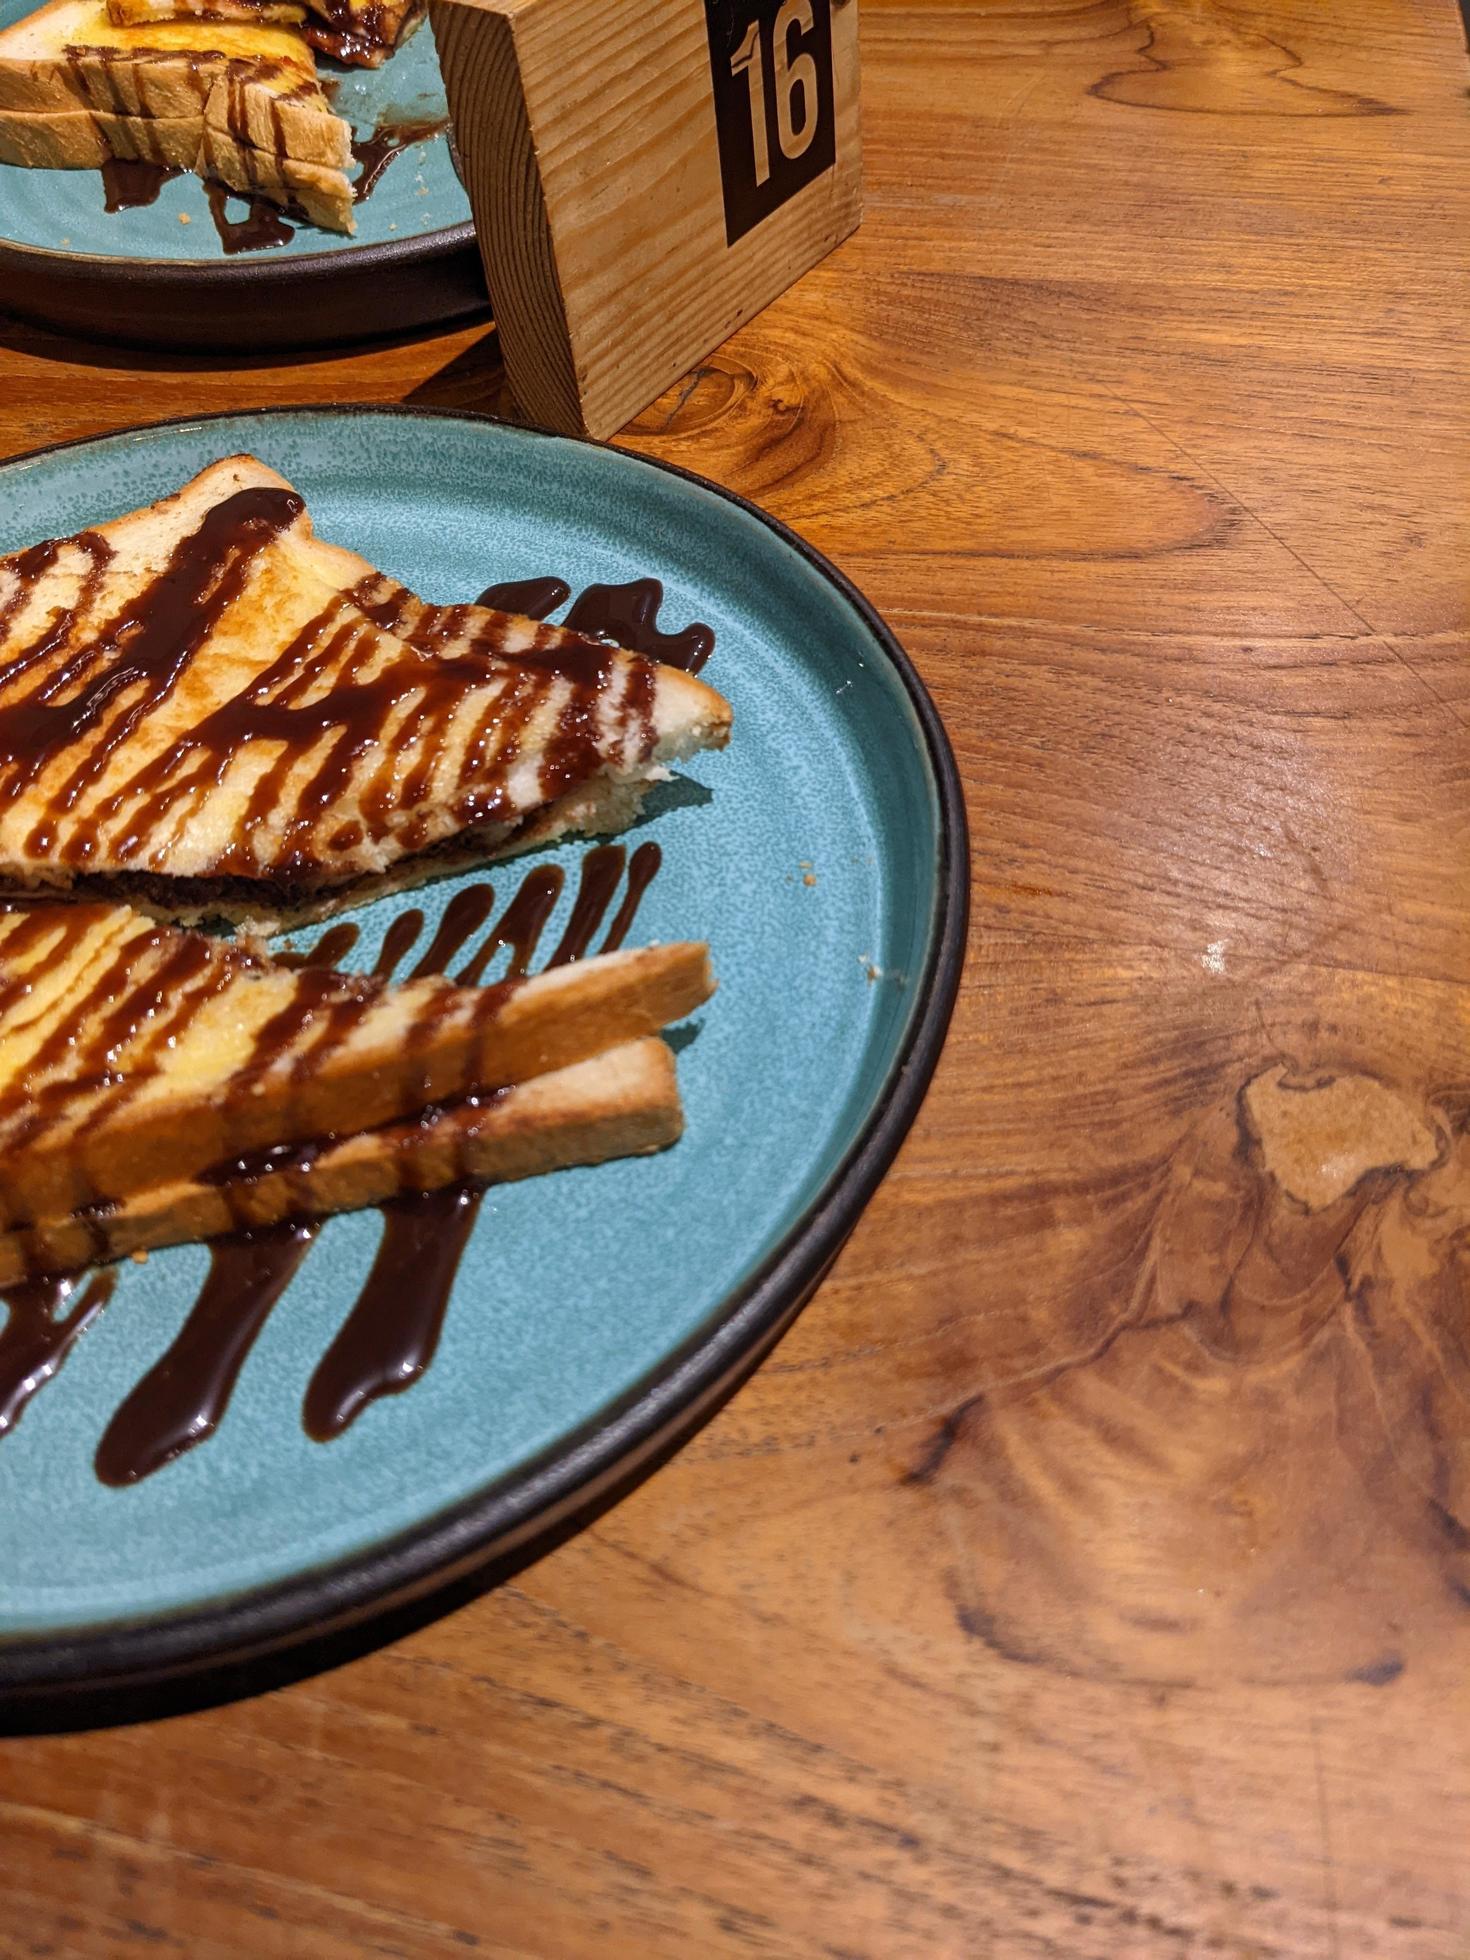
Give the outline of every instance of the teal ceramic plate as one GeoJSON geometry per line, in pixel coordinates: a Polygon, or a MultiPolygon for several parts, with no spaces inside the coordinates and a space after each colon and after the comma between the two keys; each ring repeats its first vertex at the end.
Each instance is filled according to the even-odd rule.
{"type": "MultiPolygon", "coordinates": [[[[442,130],[395,153],[357,213],[357,231],[351,238],[304,224],[283,245],[227,256],[201,181],[186,174],[166,183],[153,204],[108,214],[99,171],[0,168],[0,305],[52,324],[104,337],[183,347],[311,345],[436,324],[484,310],[487,304],[467,199],[442,130]]],[[[425,23],[378,71],[345,69],[318,57],[319,72],[358,138],[445,122],[447,109],[431,28],[425,23]]],[[[0,28],[33,12],[35,0],[0,0],[0,28]]],[[[227,216],[244,217],[245,201],[230,199],[227,216]]]]}
{"type": "MultiPolygon", "coordinates": [[[[911,1122],[938,1054],[958,979],[968,874],[963,809],[949,747],[929,699],[888,630],[832,567],[766,516],[699,479],[609,448],[448,414],[343,407],[173,422],[37,453],[0,465],[0,552],[150,501],[220,454],[251,450],[303,491],[316,526],[434,600],[464,601],[492,581],[556,573],[575,589],[651,575],[663,582],[662,624],[708,623],[717,639],[705,676],[733,701],[733,742],[654,793],[627,845],[657,842],[662,861],[629,941],[707,938],[720,991],[676,1039],[687,1132],[663,1155],[556,1174],[489,1192],[462,1262],[435,1361],[411,1391],[375,1402],[332,1444],[311,1442],[301,1426],[302,1391],[359,1290],[383,1226],[376,1212],[330,1220],[264,1327],[214,1437],[132,1487],[105,1488],[92,1469],[99,1438],[125,1396],[174,1339],[198,1291],[208,1255],[187,1245],[123,1268],[114,1297],[0,1444],[0,1684],[12,1694],[154,1677],[280,1646],[397,1603],[458,1572],[541,1540],[692,1427],[773,1342],[832,1259],[911,1122]]],[[[350,914],[362,933],[344,965],[371,966],[391,922],[413,902],[427,912],[425,939],[457,889],[488,878],[504,903],[535,861],[564,865],[568,882],[543,946],[563,927],[587,846],[576,843],[350,914]]]]}

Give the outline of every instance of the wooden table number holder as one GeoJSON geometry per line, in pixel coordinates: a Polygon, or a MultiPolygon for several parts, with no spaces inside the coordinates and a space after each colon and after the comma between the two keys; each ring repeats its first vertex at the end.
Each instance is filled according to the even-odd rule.
{"type": "Polygon", "coordinates": [[[550,428],[602,437],[613,433],[856,229],[861,203],[857,0],[432,0],[432,20],[510,387],[528,417],[550,428]]]}

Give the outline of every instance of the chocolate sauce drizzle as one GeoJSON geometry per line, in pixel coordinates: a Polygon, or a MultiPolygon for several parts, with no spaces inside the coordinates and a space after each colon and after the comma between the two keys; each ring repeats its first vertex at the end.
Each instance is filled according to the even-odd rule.
{"type": "Polygon", "coordinates": [[[460,1260],[477,1215],[482,1195],[478,1186],[459,1185],[422,1193],[406,1193],[383,1204],[384,1230],[372,1268],[356,1302],[311,1379],[303,1404],[303,1426],[314,1440],[326,1442],[341,1434],[373,1399],[405,1390],[422,1375],[434,1354],[460,1260]]]}
{"type": "MultiPolygon", "coordinates": [[[[98,1446],[95,1471],[109,1486],[136,1483],[206,1439],[222,1419],[243,1363],[320,1229],[316,1222],[296,1222],[265,1230],[244,1230],[211,1243],[209,1274],[179,1336],[118,1409],[98,1446]]],[[[431,1192],[407,1190],[380,1206],[385,1230],[360,1295],[311,1379],[302,1408],[304,1428],[317,1441],[339,1436],[373,1400],[411,1387],[433,1358],[459,1263],[480,1206],[481,1187],[463,1183],[431,1192]]],[[[456,891],[409,978],[445,973],[480,933],[483,937],[453,977],[462,984],[479,983],[504,952],[508,981],[527,975],[565,883],[559,866],[531,868],[497,919],[493,886],[482,882],[456,891]]],[[[8,1290],[0,1344],[0,1436],[7,1432],[111,1297],[115,1276],[108,1271],[91,1278],[39,1279],[8,1290]]],[[[586,957],[621,883],[625,892],[597,950],[620,948],[662,860],[660,846],[649,840],[631,851],[615,843],[586,851],[570,916],[547,967],[586,957]]],[[[371,976],[341,976],[331,969],[356,946],[360,928],[348,921],[329,927],[309,949],[276,957],[317,977],[322,1047],[340,1037],[343,1016],[396,973],[423,935],[424,913],[410,906],[390,922],[371,976]]],[[[187,640],[199,617],[191,597],[204,577],[204,552],[186,558],[159,610],[113,623],[113,639],[126,638],[128,679],[143,682],[147,701],[164,696],[179,670],[180,643],[166,648],[168,630],[187,640]]],[[[89,661],[82,657],[20,708],[0,709],[0,758],[10,741],[31,758],[64,745],[72,727],[89,725],[89,661]],[[63,685],[81,688],[51,718],[47,712],[63,685]]],[[[672,646],[703,663],[702,626],[665,636],[655,625],[661,589],[653,579],[618,588],[590,588],[577,603],[579,630],[636,635],[663,660],[672,646]]],[[[246,1151],[215,1167],[211,1180],[237,1193],[278,1172],[304,1173],[330,1138],[246,1151]]],[[[150,1054],[162,1054],[177,1015],[199,1005],[199,954],[181,951],[179,971],[164,965],[151,992],[150,1054]]],[[[483,603],[498,611],[540,617],[570,596],[563,581],[552,578],[489,588],[483,603]]],[[[434,609],[415,601],[409,624],[425,650],[464,642],[464,608],[434,609]]],[[[538,646],[550,672],[579,674],[605,660],[592,640],[538,646]]],[[[7,564],[38,577],[63,546],[46,542],[7,564]]],[[[300,1031],[299,1008],[289,1029],[265,1030],[256,1056],[281,1054],[300,1031]]],[[[101,986],[118,991],[139,944],[132,939],[101,986]]],[[[83,536],[94,587],[109,556],[101,540],[83,536]]],[[[239,563],[228,558],[207,573],[218,582],[244,577],[239,563]]],[[[105,1202],[94,1209],[98,1257],[106,1256],[105,1202]]],[[[116,1045],[130,1030],[108,1023],[98,1038],[116,1045]]],[[[0,599],[0,631],[20,600],[0,599]]],[[[46,930],[44,907],[28,921],[25,932],[46,930]]],[[[297,1074],[310,1072],[314,1042],[295,1064],[297,1074]]],[[[58,645],[68,626],[52,620],[46,633],[58,645]]],[[[403,614],[397,595],[378,601],[403,614]]]]}
{"type": "Polygon", "coordinates": [[[438,134],[447,126],[446,119],[442,119],[382,125],[367,137],[354,140],[351,147],[353,157],[363,167],[354,187],[354,200],[360,204],[369,198],[393,159],[405,149],[426,141],[438,134]]]}
{"type": "Polygon", "coordinates": [[[0,1438],[15,1427],[31,1397],[58,1372],[78,1339],[105,1306],[115,1287],[115,1275],[106,1271],[85,1281],[80,1277],[58,1277],[28,1282],[4,1291],[6,1319],[0,1334],[0,1438]],[[80,1290],[80,1298],[70,1304],[80,1290]]]}
{"type": "Polygon", "coordinates": [[[319,1228],[313,1224],[294,1224],[211,1243],[209,1274],[178,1338],[123,1402],[107,1428],[95,1456],[98,1480],[111,1487],[135,1483],[206,1440],[223,1416],[240,1371],[277,1300],[289,1284],[319,1228]]]}
{"type": "Polygon", "coordinates": [[[423,926],[424,916],[420,909],[410,908],[396,917],[387,929],[381,951],[373,969],[374,976],[386,978],[392,975],[400,961],[415,942],[423,926]]]}
{"type": "Polygon", "coordinates": [[[447,906],[442,920],[428,949],[409,974],[410,980],[444,973],[449,962],[468,940],[485,922],[494,906],[494,889],[487,884],[468,887],[456,893],[447,906]]]}
{"type": "Polygon", "coordinates": [[[285,245],[295,234],[295,227],[279,207],[261,194],[238,192],[213,181],[206,181],[204,188],[211,217],[223,251],[228,256],[285,245]],[[238,219],[230,217],[226,207],[230,199],[244,201],[247,215],[238,219]]]}
{"type": "Polygon", "coordinates": [[[342,922],[328,929],[310,948],[303,950],[290,950],[274,954],[276,964],[290,968],[335,970],[356,945],[360,930],[356,923],[342,922]]]}
{"type": "MultiPolygon", "coordinates": [[[[716,641],[712,628],[697,622],[672,633],[662,631],[656,621],[665,594],[660,580],[649,576],[620,585],[592,584],[577,597],[562,623],[567,629],[614,644],[697,675],[707,663],[716,641]]],[[[571,596],[571,588],[560,578],[550,576],[489,585],[477,600],[477,605],[544,621],[571,596]]]]}
{"type": "Polygon", "coordinates": [[[563,888],[563,874],[558,866],[543,866],[530,872],[504,913],[470,961],[455,977],[463,984],[478,984],[500,952],[508,948],[512,954],[507,978],[525,977],[542,933],[563,888]]]}
{"type": "Polygon", "coordinates": [[[148,160],[113,157],[103,162],[100,169],[104,193],[104,209],[108,214],[154,205],[166,184],[183,174],[181,167],[160,164],[148,160]]]}
{"type": "Polygon", "coordinates": [[[481,607],[544,621],[571,597],[572,587],[555,575],[502,582],[487,586],[474,602],[481,607]]]}

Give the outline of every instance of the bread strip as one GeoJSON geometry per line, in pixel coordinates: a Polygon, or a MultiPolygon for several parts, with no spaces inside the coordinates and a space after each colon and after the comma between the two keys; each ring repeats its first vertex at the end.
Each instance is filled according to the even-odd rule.
{"type": "Polygon", "coordinates": [[[89,111],[33,115],[0,110],[0,162],[28,167],[57,168],[96,168],[114,158],[145,161],[192,172],[198,157],[204,129],[199,116],[175,118],[133,117],[89,111]]]}
{"type": "Polygon", "coordinates": [[[453,1107],[423,1124],[400,1125],[347,1138],[323,1152],[308,1169],[282,1169],[236,1185],[185,1183],[136,1195],[109,1216],[61,1217],[27,1230],[0,1233],[0,1287],[46,1272],[63,1272],[148,1249],[213,1237],[222,1233],[366,1207],[408,1189],[430,1190],[466,1178],[505,1183],[551,1170],[655,1151],[677,1140],[683,1124],[672,1054],[662,1041],[649,1039],[614,1048],[592,1060],[539,1077],[481,1108],[453,1107]]]}
{"type": "Polygon", "coordinates": [[[34,982],[8,975],[8,998],[33,983],[36,1011],[30,1020],[8,1010],[0,1041],[0,1068],[11,1097],[0,1121],[0,1225],[25,1224],[198,1176],[244,1156],[295,1142],[373,1129],[482,1088],[521,1083],[655,1032],[691,1013],[714,990],[705,946],[689,944],[617,952],[552,970],[509,989],[458,987],[434,978],[388,988],[359,1002],[332,977],[273,970],[231,978],[219,988],[209,967],[192,973],[158,1009],[148,1003],[169,990],[167,956],[195,936],[170,933],[156,958],[125,934],[89,953],[80,987],[61,957],[41,947],[34,982]],[[52,1076],[38,1066],[100,972],[138,965],[135,991],[86,1011],[137,1023],[112,1061],[87,1052],[52,1076]],[[150,1049],[150,1035],[176,1005],[181,1011],[173,1047],[150,1049]],[[275,1058],[263,1072],[251,1062],[263,1040],[275,1058]],[[283,1013],[290,1039],[271,1047],[283,1013]]]}
{"type": "Polygon", "coordinates": [[[320,164],[282,156],[241,141],[209,119],[218,113],[213,96],[207,112],[196,169],[201,176],[220,182],[241,195],[258,195],[284,208],[295,208],[314,224],[350,235],[355,229],[353,189],[339,168],[326,168],[320,164]]]}

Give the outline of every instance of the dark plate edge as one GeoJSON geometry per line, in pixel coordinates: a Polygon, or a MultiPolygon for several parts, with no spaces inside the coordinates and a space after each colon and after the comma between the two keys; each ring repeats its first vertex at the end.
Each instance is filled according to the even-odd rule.
{"type": "MultiPolygon", "coordinates": [[[[775,1342],[808,1299],[853,1228],[917,1115],[941,1052],[958,992],[970,911],[968,823],[958,769],[939,712],[895,635],[851,581],[799,535],[747,499],[676,464],[622,449],[628,459],[682,479],[751,515],[791,548],[855,610],[897,671],[918,720],[938,793],[940,854],[929,958],[915,992],[910,1028],[859,1132],[821,1192],[745,1286],[714,1309],[706,1328],[580,1431],[513,1474],[420,1527],[322,1570],[167,1619],[112,1623],[81,1633],[19,1637],[0,1642],[0,1697],[8,1714],[37,1696],[56,1706],[132,1687],[193,1679],[389,1613],[477,1569],[515,1556],[521,1564],[554,1540],[565,1521],[694,1430],[775,1342]]],[[[462,410],[366,402],[296,404],[178,416],[47,445],[0,460],[0,467],[118,437],[250,416],[394,415],[482,424],[563,442],[607,446],[462,410]]]]}
{"type": "Polygon", "coordinates": [[[106,285],[124,285],[144,280],[151,284],[172,284],[189,290],[220,283],[232,288],[242,284],[285,285],[300,277],[328,275],[349,260],[354,267],[394,268],[476,245],[473,222],[467,221],[402,238],[355,243],[350,240],[335,249],[273,258],[268,255],[212,260],[180,260],[117,255],[107,257],[26,244],[0,235],[0,268],[11,260],[24,269],[28,262],[53,270],[72,268],[78,276],[106,285]]]}
{"type": "Polygon", "coordinates": [[[488,316],[491,307],[473,225],[466,222],[402,239],[392,238],[290,257],[265,254],[248,260],[190,261],[93,257],[0,240],[0,313],[48,330],[102,343],[194,354],[267,353],[350,345],[394,335],[451,329],[488,316]]]}

